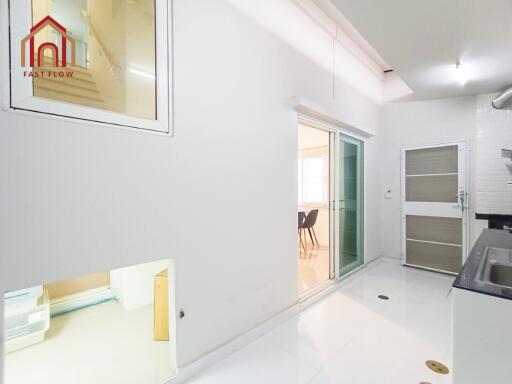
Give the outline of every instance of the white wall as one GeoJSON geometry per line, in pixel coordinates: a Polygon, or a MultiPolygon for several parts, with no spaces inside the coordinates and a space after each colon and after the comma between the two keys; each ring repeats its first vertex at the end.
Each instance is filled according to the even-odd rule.
{"type": "Polygon", "coordinates": [[[400,190],[401,148],[405,146],[422,145],[467,141],[469,150],[470,206],[470,241],[474,241],[481,229],[482,222],[476,222],[474,212],[475,203],[474,184],[474,178],[475,160],[473,148],[476,137],[476,97],[444,99],[430,101],[390,103],[385,105],[382,112],[382,129],[379,136],[381,147],[379,201],[381,205],[381,249],[384,256],[396,258],[401,258],[400,211],[400,190]],[[387,189],[392,190],[392,199],[385,199],[387,189]]]}
{"type": "Polygon", "coordinates": [[[162,271],[170,268],[170,264],[169,260],[163,260],[117,269],[110,271],[110,286],[115,292],[119,301],[125,310],[129,311],[153,304],[155,291],[155,276],[162,271]]]}
{"type": "MultiPolygon", "coordinates": [[[[186,317],[178,322],[178,365],[184,366],[297,301],[296,226],[297,192],[297,118],[288,101],[294,97],[306,97],[321,106],[335,106],[336,113],[353,126],[377,131],[379,106],[332,76],[333,72],[321,67],[225,1],[197,0],[176,0],[174,4],[175,138],[170,137],[2,112],[0,120],[0,290],[9,290],[155,260],[173,258],[176,263],[176,307],[185,311],[186,317]]],[[[367,143],[368,195],[367,218],[369,259],[379,256],[379,171],[380,156],[376,137],[367,143]]],[[[301,32],[306,37],[313,26],[306,24],[301,32]]]]}
{"type": "MultiPolygon", "coordinates": [[[[369,262],[382,255],[381,242],[382,235],[380,217],[381,219],[381,179],[380,181],[382,154],[382,140],[381,129],[378,135],[365,142],[365,199],[366,203],[365,212],[365,227],[366,231],[365,248],[365,261],[369,262]]],[[[381,128],[381,122],[379,120],[379,128],[381,128]]]]}
{"type": "MultiPolygon", "coordinates": [[[[177,263],[178,295],[184,303],[199,304],[185,306],[188,316],[177,331],[195,336],[179,343],[178,358],[190,361],[198,351],[208,351],[228,337],[241,333],[297,300],[296,286],[297,272],[296,266],[297,152],[297,118],[286,101],[298,95],[307,97],[322,105],[332,101],[332,74],[326,71],[228,4],[205,0],[179,2],[176,6],[176,135],[172,151],[174,183],[173,215],[179,224],[173,250],[179,259],[177,263]],[[180,274],[181,270],[195,270],[192,275],[180,274]],[[194,209],[187,201],[200,204],[201,209],[194,209]],[[222,151],[212,152],[211,148],[226,148],[222,151]]],[[[377,127],[378,106],[336,81],[336,102],[342,114],[353,121],[355,125],[377,127]],[[344,109],[352,103],[354,108],[344,109]]]]}

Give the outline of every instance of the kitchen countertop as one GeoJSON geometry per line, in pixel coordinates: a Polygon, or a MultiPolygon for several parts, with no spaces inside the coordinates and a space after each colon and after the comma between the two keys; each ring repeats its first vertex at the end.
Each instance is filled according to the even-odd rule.
{"type": "Polygon", "coordinates": [[[460,273],[454,282],[453,287],[502,298],[512,300],[512,288],[505,287],[476,281],[475,278],[478,267],[487,247],[492,247],[512,250],[512,234],[505,230],[488,229],[484,229],[467,259],[460,273]]]}

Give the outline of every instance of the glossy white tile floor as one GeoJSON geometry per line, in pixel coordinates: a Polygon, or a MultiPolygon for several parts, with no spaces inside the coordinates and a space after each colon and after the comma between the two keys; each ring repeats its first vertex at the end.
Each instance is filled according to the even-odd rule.
{"type": "Polygon", "coordinates": [[[415,384],[423,382],[435,384],[446,384],[451,382],[450,375],[442,376],[429,371],[425,365],[425,360],[434,359],[451,366],[450,351],[451,340],[450,319],[450,300],[448,295],[453,279],[444,275],[410,269],[385,261],[379,261],[339,284],[340,288],[332,294],[299,315],[280,325],[253,343],[191,380],[191,384],[361,384],[415,384]],[[383,301],[377,298],[380,293],[390,296],[390,301],[383,301]]]}

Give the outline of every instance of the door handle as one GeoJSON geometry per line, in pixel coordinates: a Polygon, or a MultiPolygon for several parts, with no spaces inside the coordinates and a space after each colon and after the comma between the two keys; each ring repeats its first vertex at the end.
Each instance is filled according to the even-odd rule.
{"type": "Polygon", "coordinates": [[[456,195],[459,201],[459,204],[455,207],[461,207],[462,211],[464,212],[466,207],[465,204],[465,198],[466,194],[465,191],[461,190],[456,195]]]}

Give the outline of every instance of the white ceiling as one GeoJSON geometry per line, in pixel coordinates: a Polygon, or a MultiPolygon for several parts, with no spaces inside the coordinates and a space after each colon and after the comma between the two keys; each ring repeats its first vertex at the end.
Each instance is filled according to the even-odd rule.
{"type": "Polygon", "coordinates": [[[368,42],[411,88],[416,99],[429,99],[497,92],[512,84],[512,0],[334,0],[330,0],[368,42]],[[463,87],[458,83],[455,65],[459,60],[469,80],[463,87]]]}

